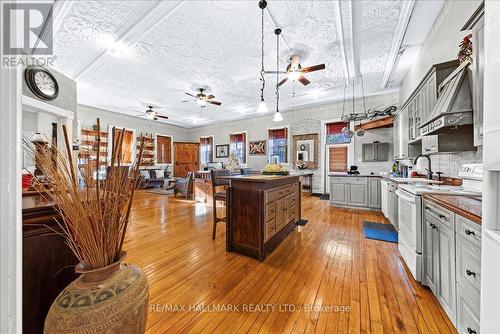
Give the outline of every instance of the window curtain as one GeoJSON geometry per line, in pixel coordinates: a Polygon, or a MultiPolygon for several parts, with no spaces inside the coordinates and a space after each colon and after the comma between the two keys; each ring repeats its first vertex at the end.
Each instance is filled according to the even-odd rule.
{"type": "Polygon", "coordinates": [[[268,161],[272,163],[274,162],[283,163],[287,163],[288,157],[287,151],[288,137],[288,128],[282,128],[280,129],[268,129],[268,137],[269,157],[268,161]]]}
{"type": "Polygon", "coordinates": [[[348,149],[346,146],[329,146],[329,172],[347,172],[348,149]]]}
{"type": "Polygon", "coordinates": [[[200,159],[201,163],[209,163],[213,162],[213,137],[203,137],[201,138],[200,139],[200,159]]]}
{"type": "Polygon", "coordinates": [[[165,136],[157,136],[157,141],[156,145],[157,149],[157,163],[162,164],[170,164],[171,162],[171,137],[165,136]]]}
{"type": "Polygon", "coordinates": [[[230,149],[231,153],[235,154],[238,159],[239,159],[240,163],[246,163],[246,134],[244,133],[238,133],[236,134],[230,134],[230,149]]]}
{"type": "Polygon", "coordinates": [[[349,127],[349,123],[341,122],[335,122],[333,123],[327,123],[326,126],[326,144],[343,144],[350,143],[352,139],[346,136],[342,133],[342,129],[347,126],[348,127],[349,127]]]}

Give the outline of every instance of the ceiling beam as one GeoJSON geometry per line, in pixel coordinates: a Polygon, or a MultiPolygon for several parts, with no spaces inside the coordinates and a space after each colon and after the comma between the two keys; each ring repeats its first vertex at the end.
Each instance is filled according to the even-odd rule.
{"type": "Polygon", "coordinates": [[[397,65],[397,61],[401,53],[401,49],[406,33],[415,5],[415,0],[402,1],[402,7],[393,40],[387,63],[385,69],[381,82],[380,87],[381,89],[385,89],[395,68],[397,65]]]}
{"type": "MultiPolygon", "coordinates": [[[[124,43],[129,47],[133,47],[142,39],[144,35],[158,25],[165,21],[185,0],[181,0],[174,3],[173,5],[171,1],[158,1],[148,9],[144,11],[144,15],[137,20],[130,26],[125,26],[126,30],[117,32],[117,38],[116,42],[120,42],[124,43]],[[160,11],[165,11],[165,12],[160,19],[153,19],[160,11]],[[144,27],[143,23],[147,23],[151,22],[150,26],[144,27]]],[[[105,56],[110,50],[104,47],[103,47],[94,59],[74,77],[74,80],[85,81],[87,77],[96,71],[99,68],[105,64],[106,60],[105,56]]]]}
{"type": "Polygon", "coordinates": [[[269,8],[269,6],[267,6],[266,9],[274,24],[276,28],[282,28],[282,32],[280,35],[281,38],[284,42],[289,51],[291,51],[289,44],[285,38],[283,32],[284,28],[278,23],[274,16],[271,12],[269,8]]]}
{"type": "Polygon", "coordinates": [[[337,33],[337,39],[339,43],[340,49],[340,54],[342,61],[345,81],[349,81],[350,76],[349,71],[347,57],[345,47],[345,41],[343,28],[342,17],[342,13],[341,9],[340,0],[337,0],[333,2],[335,14],[336,27],[337,33]]]}
{"type": "Polygon", "coordinates": [[[361,25],[362,1],[356,1],[351,0],[349,3],[350,14],[351,42],[351,54],[352,70],[351,72],[352,76],[357,76],[361,75],[360,66],[360,45],[361,25]]]}

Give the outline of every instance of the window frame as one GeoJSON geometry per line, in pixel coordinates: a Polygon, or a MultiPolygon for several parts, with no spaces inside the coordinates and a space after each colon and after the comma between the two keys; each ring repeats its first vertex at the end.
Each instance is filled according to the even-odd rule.
{"type": "Polygon", "coordinates": [[[270,144],[270,131],[286,129],[285,150],[285,157],[286,161],[283,161],[279,163],[288,164],[290,160],[289,154],[290,156],[290,131],[289,126],[281,126],[279,127],[267,128],[267,163],[271,163],[271,150],[272,146],[270,144]]]}
{"type": "Polygon", "coordinates": [[[173,145],[174,139],[172,135],[163,134],[159,133],[155,133],[155,157],[156,165],[163,166],[173,165],[173,145]],[[164,163],[166,162],[158,162],[158,137],[169,137],[170,139],[170,162],[164,163]]]}
{"type": "Polygon", "coordinates": [[[229,135],[229,154],[233,153],[231,136],[236,135],[244,135],[244,141],[242,149],[243,151],[243,156],[239,164],[246,165],[248,157],[248,135],[247,131],[240,131],[238,132],[231,132],[229,135]]]}
{"type": "Polygon", "coordinates": [[[213,135],[209,135],[207,136],[200,136],[199,140],[200,142],[200,164],[204,164],[213,163],[215,158],[215,142],[214,137],[213,135]],[[210,161],[208,161],[204,162],[202,158],[202,148],[203,146],[201,142],[202,139],[206,139],[207,138],[211,138],[211,142],[210,159],[211,157],[210,161]]]}

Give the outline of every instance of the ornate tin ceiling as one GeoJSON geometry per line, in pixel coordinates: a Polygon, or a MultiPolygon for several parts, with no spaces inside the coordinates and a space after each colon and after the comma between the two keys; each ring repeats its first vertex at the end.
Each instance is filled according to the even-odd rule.
{"type": "MultiPolygon", "coordinates": [[[[78,103],[134,115],[142,109],[141,104],[151,103],[162,106],[170,119],[166,122],[187,127],[252,116],[260,99],[260,11],[256,1],[57,1],[54,37],[55,68],[78,82],[78,103]],[[188,97],[183,93],[204,86],[223,103],[220,107],[210,105],[202,109],[194,102],[183,103],[188,97]]],[[[366,94],[378,94],[400,16],[403,1],[269,1],[265,16],[265,70],[275,70],[276,38],[272,30],[279,25],[283,30],[280,45],[280,69],[286,68],[286,60],[293,52],[302,55],[301,66],[325,63],[327,69],[305,75],[312,82],[306,87],[296,82],[287,82],[280,90],[280,110],[286,110],[295,107],[341,99],[343,95],[345,77],[363,73],[366,94]]],[[[265,97],[271,111],[275,108],[275,76],[267,75],[265,97]]]]}

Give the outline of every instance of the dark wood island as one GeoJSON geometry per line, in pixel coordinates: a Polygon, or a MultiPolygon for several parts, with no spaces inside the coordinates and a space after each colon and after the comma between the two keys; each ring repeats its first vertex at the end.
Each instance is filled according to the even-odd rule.
{"type": "Polygon", "coordinates": [[[227,211],[226,247],[228,251],[234,252],[261,260],[271,253],[294,229],[297,222],[301,217],[301,201],[299,176],[248,175],[225,177],[231,180],[231,185],[227,190],[228,194],[227,211]]]}

